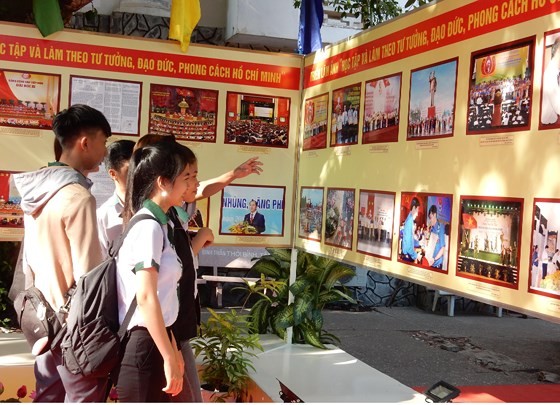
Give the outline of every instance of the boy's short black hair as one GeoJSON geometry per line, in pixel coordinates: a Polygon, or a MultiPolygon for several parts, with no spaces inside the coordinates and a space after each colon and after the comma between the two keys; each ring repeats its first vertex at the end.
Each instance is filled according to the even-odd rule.
{"type": "Polygon", "coordinates": [[[75,104],[67,109],[63,110],[56,115],[53,120],[53,131],[63,150],[72,146],[77,137],[84,131],[92,131],[101,130],[107,138],[111,136],[111,128],[109,123],[103,114],[95,108],[82,104],[75,104]]]}
{"type": "Polygon", "coordinates": [[[132,155],[135,144],[135,142],[130,140],[119,140],[114,142],[107,146],[107,154],[104,160],[105,165],[107,170],[113,169],[114,170],[119,171],[125,162],[129,161],[132,155]]]}

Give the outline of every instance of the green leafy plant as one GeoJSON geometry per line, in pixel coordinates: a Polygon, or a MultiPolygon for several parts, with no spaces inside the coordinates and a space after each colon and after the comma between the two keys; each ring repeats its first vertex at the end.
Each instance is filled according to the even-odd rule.
{"type": "Polygon", "coordinates": [[[339,283],[342,279],[355,276],[355,271],[351,267],[331,259],[321,257],[302,251],[298,251],[295,282],[289,287],[289,278],[291,258],[291,251],[287,249],[266,248],[269,254],[261,257],[253,265],[252,270],[258,272],[262,280],[254,285],[247,284],[245,288],[249,293],[247,300],[254,295],[259,296],[250,311],[252,329],[259,333],[266,333],[273,332],[285,340],[287,328],[293,327],[293,343],[307,343],[313,346],[326,349],[325,344],[332,343],[336,344],[340,342],[336,336],[323,329],[323,318],[322,311],[325,305],[336,301],[345,300],[355,303],[354,299],[348,295],[346,289],[339,283]],[[292,303],[288,304],[289,292],[293,293],[294,299],[292,303]]]}
{"type": "Polygon", "coordinates": [[[250,325],[248,321],[248,316],[232,309],[228,312],[218,313],[209,308],[210,315],[209,319],[201,324],[201,337],[193,339],[191,342],[196,356],[202,355],[202,367],[201,378],[211,391],[217,391],[212,396],[212,400],[216,402],[224,402],[226,397],[231,396],[238,398],[246,391],[249,380],[249,370],[254,370],[251,357],[256,356],[256,350],[262,350],[258,334],[250,333],[250,325]]]}

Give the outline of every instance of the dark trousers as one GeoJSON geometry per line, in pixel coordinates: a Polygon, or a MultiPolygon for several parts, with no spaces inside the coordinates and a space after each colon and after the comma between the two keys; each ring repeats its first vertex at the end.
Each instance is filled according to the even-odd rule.
{"type": "Polygon", "coordinates": [[[201,394],[201,389],[193,351],[188,339],[179,342],[184,362],[184,367],[183,388],[181,392],[174,397],[171,397],[172,402],[181,403],[198,403],[203,402],[201,394]]]}
{"type": "Polygon", "coordinates": [[[118,376],[117,390],[120,402],[170,402],[170,396],[161,390],[166,386],[162,357],[147,329],[139,327],[129,331],[129,336],[127,340],[118,376]]]}
{"type": "Polygon", "coordinates": [[[547,275],[547,271],[548,263],[542,263],[542,279],[545,279],[547,275]]]}
{"type": "Polygon", "coordinates": [[[85,377],[81,375],[72,375],[62,364],[62,358],[60,350],[50,350],[36,358],[34,369],[36,381],[36,394],[34,402],[67,402],[71,403],[86,402],[106,402],[107,379],[85,377]]]}

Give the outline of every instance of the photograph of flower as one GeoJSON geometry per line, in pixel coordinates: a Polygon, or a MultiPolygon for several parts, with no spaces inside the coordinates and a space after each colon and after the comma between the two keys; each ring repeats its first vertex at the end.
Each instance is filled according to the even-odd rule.
{"type": "Polygon", "coordinates": [[[359,198],[357,252],[359,252],[387,259],[391,259],[395,200],[395,193],[389,192],[364,190],[360,190],[359,198]]]}
{"type": "Polygon", "coordinates": [[[385,142],[397,142],[398,140],[401,86],[401,82],[402,74],[399,74],[376,79],[366,82],[365,89],[363,132],[362,144],[385,142]]]}
{"type": "Polygon", "coordinates": [[[529,279],[529,292],[554,298],[560,299],[560,242],[558,239],[558,233],[560,229],[560,199],[539,199],[534,199],[533,210],[530,252],[529,279]]]}
{"type": "Polygon", "coordinates": [[[327,139],[327,127],[328,121],[327,117],[328,113],[329,94],[325,92],[325,94],[305,100],[304,105],[304,123],[303,146],[303,150],[322,149],[326,147],[327,139]]]}
{"type": "Polygon", "coordinates": [[[299,217],[299,238],[321,241],[322,232],[323,206],[324,189],[317,187],[301,187],[299,217]]]}
{"type": "Polygon", "coordinates": [[[521,224],[523,209],[523,200],[517,198],[465,196],[461,196],[460,204],[457,264],[457,276],[474,279],[491,284],[517,289],[519,280],[519,262],[521,235],[521,224]]]}
{"type": "Polygon", "coordinates": [[[398,261],[440,272],[446,273],[448,269],[449,253],[449,238],[451,229],[452,207],[452,195],[447,194],[404,192],[401,195],[398,261]]]}
{"type": "Polygon", "coordinates": [[[352,246],[354,223],[355,189],[333,188],[328,188],[327,191],[325,231],[325,244],[340,247],[351,250],[352,246]]]}
{"type": "Polygon", "coordinates": [[[456,90],[458,58],[449,60],[411,71],[408,124],[407,129],[407,140],[414,140],[432,138],[449,137],[453,136],[455,109],[455,96],[456,90]]]}
{"type": "Polygon", "coordinates": [[[331,118],[331,133],[330,146],[347,145],[358,144],[360,102],[361,92],[361,83],[338,89],[333,91],[331,118]]]}
{"type": "Polygon", "coordinates": [[[532,99],[533,57],[534,47],[534,38],[531,38],[475,52],[471,57],[471,77],[469,85],[469,95],[467,117],[467,134],[478,134],[525,130],[529,130],[532,99]]]}

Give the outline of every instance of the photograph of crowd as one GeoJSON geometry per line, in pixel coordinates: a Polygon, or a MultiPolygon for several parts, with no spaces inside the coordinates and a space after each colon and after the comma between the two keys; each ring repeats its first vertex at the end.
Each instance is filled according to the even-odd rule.
{"type": "Polygon", "coordinates": [[[340,247],[351,250],[352,244],[354,221],[355,189],[329,188],[328,187],[327,191],[325,230],[325,244],[340,247]]]}
{"type": "Polygon", "coordinates": [[[333,91],[331,122],[331,133],[330,146],[354,144],[358,144],[360,99],[361,95],[361,83],[338,89],[333,91]]]}
{"type": "Polygon", "coordinates": [[[392,248],[395,199],[395,193],[378,191],[360,190],[359,201],[357,251],[363,253],[387,259],[391,259],[392,248]]]}
{"type": "Polygon", "coordinates": [[[560,299],[560,244],[558,238],[558,232],[560,229],[560,199],[534,199],[533,212],[529,274],[529,292],[560,299]]]}
{"type": "Polygon", "coordinates": [[[460,201],[459,230],[457,262],[457,275],[463,277],[474,279],[492,284],[500,285],[511,288],[518,288],[518,278],[523,200],[514,198],[482,197],[463,196],[460,201]]]}
{"type": "Polygon", "coordinates": [[[328,120],[327,116],[328,112],[329,94],[325,92],[325,94],[305,100],[304,105],[304,123],[303,146],[303,150],[321,149],[326,147],[327,140],[328,120]]]}
{"type": "Polygon", "coordinates": [[[531,91],[532,86],[533,56],[533,41],[525,42],[502,46],[499,50],[483,50],[473,54],[471,58],[471,70],[472,74],[469,87],[469,106],[467,114],[467,134],[477,134],[510,131],[528,130],[530,125],[530,114],[532,102],[531,91]]]}
{"type": "Polygon", "coordinates": [[[362,144],[385,142],[397,142],[398,138],[400,105],[401,81],[402,74],[399,74],[376,79],[366,82],[365,89],[363,132],[362,144]]]}
{"type": "Polygon", "coordinates": [[[558,79],[560,72],[560,30],[556,30],[545,34],[544,40],[543,71],[541,90],[541,104],[539,126],[539,130],[555,128],[560,128],[560,83],[558,79]]]}
{"type": "Polygon", "coordinates": [[[301,187],[299,217],[299,237],[301,238],[320,241],[322,233],[323,205],[324,189],[315,187],[301,187]]]}
{"type": "Polygon", "coordinates": [[[150,109],[149,132],[155,134],[166,135],[173,134],[179,140],[184,140],[200,142],[216,142],[216,120],[218,97],[218,91],[165,85],[152,84],[150,90],[150,109]]]}
{"type": "Polygon", "coordinates": [[[220,221],[220,235],[241,235],[284,236],[284,206],[286,187],[274,186],[230,185],[223,189],[222,194],[220,221]]]}
{"type": "Polygon", "coordinates": [[[11,180],[13,172],[0,171],[0,227],[5,228],[19,228],[23,229],[24,225],[23,226],[24,215],[20,205],[21,203],[21,198],[15,186],[11,180]]]}
{"type": "Polygon", "coordinates": [[[246,94],[227,92],[225,143],[287,148],[289,141],[290,98],[246,94]]]}
{"type": "Polygon", "coordinates": [[[45,74],[41,73],[5,70],[0,70],[0,126],[6,126],[41,129],[52,129],[52,118],[59,112],[60,83],[60,75],[45,74]]]}
{"type": "Polygon", "coordinates": [[[399,238],[398,253],[398,261],[442,272],[447,272],[449,256],[449,242],[452,213],[452,195],[446,194],[435,194],[408,192],[402,192],[401,197],[399,238]]]}
{"type": "Polygon", "coordinates": [[[411,71],[409,110],[407,133],[407,140],[415,140],[423,138],[449,137],[453,135],[455,107],[455,99],[457,76],[457,58],[411,71]]]}

